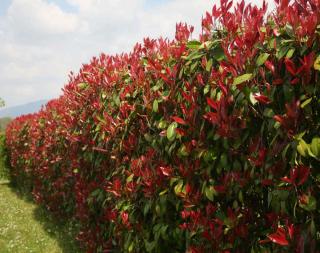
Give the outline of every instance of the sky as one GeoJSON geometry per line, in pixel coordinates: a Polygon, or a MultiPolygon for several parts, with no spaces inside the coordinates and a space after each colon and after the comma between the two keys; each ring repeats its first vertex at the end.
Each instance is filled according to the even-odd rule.
{"type": "MultiPolygon", "coordinates": [[[[97,56],[102,52],[109,54],[129,52],[137,42],[142,42],[144,37],[157,38],[161,36],[170,38],[174,37],[176,22],[185,22],[196,27],[195,35],[200,31],[201,17],[206,11],[210,11],[212,7],[219,0],[0,0],[0,97],[4,99],[7,107],[44,99],[55,98],[62,94],[61,90],[68,81],[68,75],[70,71],[77,73],[83,63],[88,63],[93,56],[97,56]]],[[[262,2],[259,0],[254,0],[249,2],[262,2]]]]}

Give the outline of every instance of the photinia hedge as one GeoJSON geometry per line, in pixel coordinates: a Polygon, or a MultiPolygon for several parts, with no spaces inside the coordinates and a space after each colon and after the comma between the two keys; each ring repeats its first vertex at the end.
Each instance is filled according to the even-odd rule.
{"type": "Polygon", "coordinates": [[[275,10],[268,15],[265,2],[261,8],[242,2],[236,4],[232,12],[232,1],[222,1],[202,18],[202,32],[198,40],[192,39],[193,28],[184,24],[177,24],[175,40],[146,38],[142,44],[137,44],[131,53],[113,56],[101,55],[82,67],[78,75],[72,73],[61,97],[50,102],[38,113],[17,118],[8,127],[6,135],[12,168],[11,175],[17,186],[31,191],[36,201],[46,206],[54,214],[75,219],[82,225],[78,238],[87,252],[238,252],[320,252],[320,218],[319,214],[320,158],[320,1],[313,0],[277,0],[275,10]]]}

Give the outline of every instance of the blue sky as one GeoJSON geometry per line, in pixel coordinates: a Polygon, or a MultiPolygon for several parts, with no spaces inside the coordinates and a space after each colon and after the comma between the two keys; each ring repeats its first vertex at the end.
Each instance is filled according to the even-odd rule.
{"type": "MultiPolygon", "coordinates": [[[[92,57],[98,55],[102,52],[112,54],[130,51],[136,42],[141,42],[144,37],[158,38],[159,36],[173,38],[175,30],[175,24],[182,21],[195,26],[196,30],[193,36],[197,36],[201,22],[201,17],[206,11],[210,11],[212,7],[219,0],[0,0],[0,95],[6,102],[7,106],[11,106],[44,99],[57,97],[61,94],[61,90],[68,80],[69,71],[77,72],[83,63],[89,62],[92,57]]],[[[261,0],[254,0],[260,4],[261,0]]]]}

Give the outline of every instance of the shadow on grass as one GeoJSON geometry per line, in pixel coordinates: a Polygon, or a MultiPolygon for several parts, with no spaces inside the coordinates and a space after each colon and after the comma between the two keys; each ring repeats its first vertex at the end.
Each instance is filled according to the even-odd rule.
{"type": "MultiPolygon", "coordinates": [[[[66,220],[62,220],[54,216],[47,210],[42,206],[37,205],[33,212],[33,216],[36,221],[41,224],[41,225],[48,235],[58,243],[59,247],[63,253],[83,253],[84,251],[80,249],[79,244],[75,239],[78,232],[78,226],[75,222],[66,220]]],[[[34,203],[32,195],[29,193],[21,192],[15,187],[8,183],[8,185],[13,192],[21,199],[29,203],[34,203]]]]}

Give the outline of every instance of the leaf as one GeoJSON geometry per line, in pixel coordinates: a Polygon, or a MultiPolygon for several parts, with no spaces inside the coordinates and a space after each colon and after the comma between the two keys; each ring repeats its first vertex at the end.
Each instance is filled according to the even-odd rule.
{"type": "Polygon", "coordinates": [[[167,137],[169,141],[173,141],[175,139],[176,135],[176,131],[175,131],[177,127],[177,123],[175,122],[174,122],[170,124],[167,130],[167,137]]]}
{"type": "Polygon", "coordinates": [[[225,58],[225,56],[223,48],[222,49],[221,45],[217,45],[213,50],[212,54],[213,54],[214,59],[215,59],[219,62],[225,58]]]}
{"type": "Polygon", "coordinates": [[[275,69],[274,65],[271,61],[267,60],[264,64],[273,74],[275,73],[275,69]]]}
{"type": "Polygon", "coordinates": [[[80,83],[76,86],[81,90],[83,90],[86,89],[88,86],[88,84],[84,82],[80,83]]]}
{"type": "Polygon", "coordinates": [[[131,182],[133,180],[134,174],[131,174],[126,180],[127,183],[131,182]]]}
{"type": "Polygon", "coordinates": [[[154,100],[153,105],[153,110],[154,112],[158,112],[158,101],[156,100],[154,100]]]}
{"type": "Polygon", "coordinates": [[[308,144],[302,139],[301,138],[297,147],[297,150],[301,156],[306,157],[308,154],[308,148],[309,148],[308,144]]]}
{"type": "Polygon", "coordinates": [[[300,198],[299,205],[299,206],[307,211],[313,211],[317,209],[317,203],[316,199],[312,196],[308,196],[304,195],[303,198],[303,203],[300,198]]]}
{"type": "Polygon", "coordinates": [[[206,71],[208,71],[208,73],[211,69],[213,62],[213,61],[211,58],[208,62],[207,60],[206,67],[206,71]]]}
{"type": "Polygon", "coordinates": [[[218,110],[218,106],[217,102],[216,102],[210,98],[208,96],[207,99],[207,104],[213,109],[218,110]]]}
{"type": "Polygon", "coordinates": [[[214,199],[214,192],[215,192],[213,188],[214,187],[206,187],[205,192],[206,197],[211,201],[215,200],[214,199]]]}
{"type": "Polygon", "coordinates": [[[299,180],[297,184],[297,185],[301,185],[308,179],[310,172],[310,168],[306,166],[302,165],[295,167],[293,174],[295,178],[299,180]]]}
{"type": "Polygon", "coordinates": [[[286,45],[285,47],[281,47],[279,51],[277,52],[276,56],[278,60],[282,58],[287,54],[288,48],[286,45]]]}
{"type": "Polygon", "coordinates": [[[173,116],[172,119],[177,123],[183,125],[187,125],[186,121],[179,117],[175,116],[173,116]]]}
{"type": "Polygon", "coordinates": [[[261,53],[263,54],[260,54],[256,61],[256,65],[259,66],[263,65],[270,55],[271,54],[265,53],[261,53]]]}
{"type": "Polygon", "coordinates": [[[250,92],[249,99],[252,105],[254,105],[258,102],[254,96],[252,92],[250,92]]]}
{"type": "Polygon", "coordinates": [[[168,189],[166,189],[164,190],[159,193],[159,196],[161,196],[167,193],[168,191],[168,189]]]}
{"type": "Polygon", "coordinates": [[[316,59],[314,63],[314,69],[320,71],[320,54],[316,59]]]}
{"type": "Polygon", "coordinates": [[[276,233],[271,234],[267,236],[271,241],[275,243],[280,245],[285,246],[289,245],[289,244],[286,238],[285,231],[284,229],[279,227],[276,232],[276,233]]]}
{"type": "Polygon", "coordinates": [[[295,51],[295,50],[296,49],[292,48],[290,49],[289,49],[286,55],[286,58],[290,59],[293,55],[295,51]]]}
{"type": "Polygon", "coordinates": [[[158,128],[163,129],[165,129],[167,126],[167,122],[165,120],[161,120],[158,125],[158,128]]]}
{"type": "Polygon", "coordinates": [[[178,153],[180,156],[184,156],[185,157],[189,155],[189,153],[185,145],[183,143],[179,149],[178,153]]]}
{"type": "Polygon", "coordinates": [[[303,108],[309,104],[312,100],[314,98],[310,97],[312,98],[307,99],[302,103],[300,107],[303,108]]]}
{"type": "Polygon", "coordinates": [[[319,159],[320,155],[320,138],[318,137],[314,137],[312,140],[311,144],[310,145],[310,150],[314,156],[318,157],[319,159]]]}
{"type": "Polygon", "coordinates": [[[271,103],[271,101],[267,96],[263,95],[259,94],[261,93],[257,93],[253,95],[256,100],[262,104],[267,104],[271,103]]]}
{"type": "Polygon", "coordinates": [[[178,183],[174,188],[174,190],[175,194],[179,196],[181,194],[183,186],[183,181],[181,180],[180,179],[178,183]]]}
{"type": "Polygon", "coordinates": [[[233,85],[237,85],[247,81],[251,79],[253,75],[252,73],[246,73],[248,74],[244,74],[235,78],[233,82],[233,85]]]}
{"type": "Polygon", "coordinates": [[[194,40],[193,41],[189,41],[187,44],[187,47],[191,49],[197,49],[201,46],[201,42],[194,40]]]}

